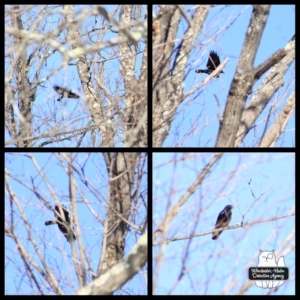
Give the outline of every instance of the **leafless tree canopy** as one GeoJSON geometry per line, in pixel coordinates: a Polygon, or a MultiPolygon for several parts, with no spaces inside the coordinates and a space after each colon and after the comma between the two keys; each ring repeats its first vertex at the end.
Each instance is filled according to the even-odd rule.
{"type": "MultiPolygon", "coordinates": [[[[236,17],[234,9],[230,6],[202,5],[154,5],[152,30],[153,48],[152,88],[153,92],[153,132],[152,141],[154,147],[163,147],[167,140],[167,146],[184,146],[188,141],[190,146],[203,147],[208,143],[216,147],[240,147],[241,145],[249,147],[272,147],[285,133],[286,126],[294,112],[295,106],[295,93],[288,88],[294,84],[293,73],[284,89],[280,90],[281,94],[277,96],[278,91],[283,85],[287,71],[295,59],[295,38],[290,39],[285,37],[286,43],[256,67],[254,63],[259,47],[263,42],[263,34],[266,28],[270,11],[270,5],[260,5],[246,6],[236,17]],[[245,35],[239,39],[242,50],[239,58],[227,44],[226,52],[238,61],[232,81],[227,79],[224,93],[211,92],[211,100],[208,104],[216,107],[213,120],[218,123],[218,131],[211,130],[209,137],[204,141],[205,129],[212,125],[207,115],[204,94],[205,90],[212,80],[217,81],[221,85],[230,72],[224,68],[230,59],[222,54],[223,59],[215,65],[213,69],[208,66],[209,76],[196,75],[195,70],[197,66],[196,59],[207,57],[206,53],[210,53],[212,46],[224,48],[219,40],[227,34],[232,36],[236,34],[234,27],[236,21],[240,18],[249,18],[249,23],[244,27],[245,35]],[[196,108],[193,112],[187,111],[193,104],[196,108]],[[252,9],[250,16],[245,16],[244,12],[252,9]],[[216,79],[222,69],[226,74],[216,79]],[[190,80],[191,76],[198,77],[194,81],[190,80]],[[255,83],[259,83],[259,87],[254,87],[255,83]],[[185,124],[185,115],[189,123],[185,124]],[[266,108],[271,102],[271,108],[266,108]]],[[[273,39],[278,39],[278,35],[274,33],[268,43],[273,39]]]]}
{"type": "MultiPolygon", "coordinates": [[[[153,153],[153,160],[153,223],[152,264],[153,280],[152,291],[153,295],[249,295],[258,294],[286,295],[295,293],[296,256],[295,241],[296,236],[295,219],[295,153],[248,153],[223,153],[177,152],[175,153],[153,153]],[[289,277],[279,289],[271,284],[266,288],[258,288],[255,281],[248,279],[249,268],[258,266],[259,249],[269,252],[274,249],[277,262],[280,257],[284,258],[285,264],[289,269],[289,277]]],[[[273,257],[265,256],[265,263],[272,262],[273,257]]],[[[258,273],[254,274],[259,278],[258,273]]]]}
{"type": "Polygon", "coordinates": [[[97,153],[68,153],[20,154],[10,154],[6,155],[5,182],[6,189],[5,204],[5,264],[6,294],[55,294],[59,295],[80,293],[81,294],[147,294],[147,206],[147,153],[106,153],[101,154],[97,153]]]}
{"type": "Polygon", "coordinates": [[[147,5],[84,6],[62,5],[7,5],[5,9],[5,107],[6,145],[18,147],[70,146],[75,147],[147,147],[147,5]],[[54,85],[67,90],[68,94],[62,93],[57,104],[56,93],[51,89],[54,85]]]}

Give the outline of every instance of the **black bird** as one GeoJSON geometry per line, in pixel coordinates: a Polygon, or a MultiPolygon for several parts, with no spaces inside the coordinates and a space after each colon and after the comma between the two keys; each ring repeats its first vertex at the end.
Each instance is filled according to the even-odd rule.
{"type": "MultiPolygon", "coordinates": [[[[220,61],[219,57],[216,52],[212,51],[211,50],[208,60],[207,65],[207,69],[204,70],[198,69],[194,72],[199,73],[203,73],[210,74],[220,65],[220,61]]],[[[220,73],[225,73],[221,70],[215,77],[219,77],[220,75],[220,73]]]]}
{"type": "MultiPolygon", "coordinates": [[[[232,205],[228,205],[220,212],[215,225],[215,229],[228,226],[228,225],[231,220],[232,214],[231,209],[234,208],[232,205]]],[[[214,240],[218,239],[218,238],[223,231],[222,229],[221,231],[215,232],[212,233],[212,239],[214,240]]]]}
{"type": "Polygon", "coordinates": [[[70,226],[70,222],[69,213],[64,205],[57,205],[56,204],[54,213],[55,219],[52,221],[46,221],[45,224],[47,226],[55,224],[58,224],[58,226],[60,230],[66,238],[69,243],[71,239],[77,240],[76,239],[76,238],[72,229],[70,226]]]}
{"type": "Polygon", "coordinates": [[[62,96],[56,100],[59,101],[60,101],[64,98],[73,98],[77,99],[80,98],[79,95],[76,94],[67,89],[57,86],[59,85],[54,85],[53,87],[56,92],[62,96]]]}

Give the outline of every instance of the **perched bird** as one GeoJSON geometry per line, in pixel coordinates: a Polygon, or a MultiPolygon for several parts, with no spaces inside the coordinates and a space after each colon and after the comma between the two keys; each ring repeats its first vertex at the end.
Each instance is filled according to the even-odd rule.
{"type": "MultiPolygon", "coordinates": [[[[232,215],[231,209],[234,208],[232,205],[228,205],[220,212],[215,225],[215,229],[228,226],[229,223],[231,219],[232,215]]],[[[214,240],[218,239],[218,238],[223,231],[222,229],[221,231],[215,232],[212,233],[212,239],[214,240]]]]}
{"type": "MultiPolygon", "coordinates": [[[[195,70],[196,73],[203,73],[210,74],[220,65],[220,61],[219,57],[216,52],[212,51],[211,50],[208,60],[207,65],[207,69],[203,70],[199,69],[195,70]]],[[[215,77],[219,77],[220,75],[220,73],[225,73],[221,70],[215,77]]]]}
{"type": "Polygon", "coordinates": [[[74,93],[70,91],[72,90],[68,90],[64,88],[57,86],[59,85],[54,85],[53,87],[56,92],[61,95],[60,98],[57,99],[57,101],[61,101],[64,98],[73,98],[77,99],[80,98],[79,95],[78,95],[74,93]]]}
{"type": "Polygon", "coordinates": [[[55,219],[52,221],[46,221],[45,224],[47,226],[55,224],[58,224],[58,226],[60,230],[66,238],[69,243],[71,239],[77,240],[76,239],[76,238],[72,229],[70,226],[70,222],[69,213],[64,205],[57,205],[56,204],[54,213],[55,219]]]}

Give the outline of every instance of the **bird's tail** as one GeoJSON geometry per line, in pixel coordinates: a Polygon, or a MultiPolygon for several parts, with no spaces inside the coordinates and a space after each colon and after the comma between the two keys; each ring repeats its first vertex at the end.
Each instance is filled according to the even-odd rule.
{"type": "Polygon", "coordinates": [[[197,73],[204,73],[208,74],[212,73],[208,70],[204,70],[198,69],[194,71],[197,73]]]}
{"type": "Polygon", "coordinates": [[[56,221],[46,221],[45,224],[46,226],[56,224],[56,221]]]}

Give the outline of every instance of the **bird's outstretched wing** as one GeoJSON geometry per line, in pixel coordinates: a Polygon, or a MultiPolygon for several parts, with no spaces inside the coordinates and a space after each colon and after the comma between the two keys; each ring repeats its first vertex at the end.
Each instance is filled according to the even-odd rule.
{"type": "Polygon", "coordinates": [[[213,71],[220,65],[220,61],[219,57],[216,52],[212,51],[211,51],[209,56],[207,64],[207,68],[213,71]]]}

